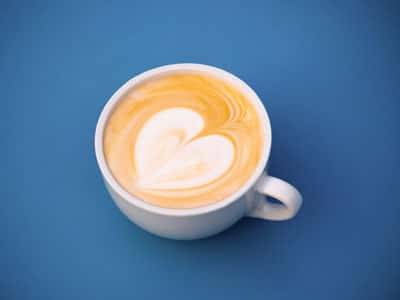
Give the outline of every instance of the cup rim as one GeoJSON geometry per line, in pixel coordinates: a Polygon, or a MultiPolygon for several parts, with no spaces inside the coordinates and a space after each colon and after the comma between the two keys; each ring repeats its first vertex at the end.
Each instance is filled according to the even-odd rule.
{"type": "Polygon", "coordinates": [[[270,120],[265,107],[260,99],[253,89],[241,79],[227,71],[213,66],[203,64],[191,63],[178,63],[156,67],[135,76],[118,88],[106,103],[101,112],[96,126],[94,143],[97,162],[103,178],[116,194],[120,196],[125,201],[139,208],[152,213],[167,216],[191,216],[209,213],[223,208],[231,204],[240,198],[252,187],[263,172],[266,166],[270,154],[272,138],[270,120]],[[112,174],[106,162],[103,147],[103,140],[104,130],[110,115],[117,104],[125,94],[129,90],[134,86],[153,77],[168,73],[174,73],[180,71],[201,73],[216,76],[224,81],[229,83],[240,89],[255,106],[262,119],[264,132],[264,137],[263,154],[254,172],[248,180],[234,193],[222,200],[209,205],[194,208],[180,209],[166,208],[153,205],[127,192],[116,180],[112,174]]]}

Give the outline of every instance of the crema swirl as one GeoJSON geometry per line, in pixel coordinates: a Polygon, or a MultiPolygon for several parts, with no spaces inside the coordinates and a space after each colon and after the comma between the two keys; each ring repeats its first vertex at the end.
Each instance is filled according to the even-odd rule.
{"type": "Polygon", "coordinates": [[[139,84],[126,93],[117,105],[108,120],[104,135],[104,152],[107,163],[114,177],[123,188],[133,195],[156,206],[177,209],[193,208],[207,205],[220,201],[237,191],[250,177],[254,172],[260,159],[264,140],[262,126],[259,115],[253,104],[235,87],[215,77],[194,73],[179,73],[159,76],[139,84]]]}

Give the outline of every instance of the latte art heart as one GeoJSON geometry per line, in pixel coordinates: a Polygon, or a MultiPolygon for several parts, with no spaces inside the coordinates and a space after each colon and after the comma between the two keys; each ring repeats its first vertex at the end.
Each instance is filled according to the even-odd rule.
{"type": "Polygon", "coordinates": [[[204,122],[199,114],[186,108],[173,108],[158,113],[145,124],[138,136],[135,148],[135,156],[134,160],[137,168],[137,184],[143,189],[186,189],[204,185],[222,176],[232,164],[234,156],[234,148],[231,141],[222,135],[215,134],[197,138],[196,137],[204,127],[204,122]]]}
{"type": "Polygon", "coordinates": [[[176,209],[191,208],[212,204],[225,198],[236,191],[250,178],[260,159],[263,150],[264,134],[260,116],[251,102],[236,88],[217,78],[194,73],[183,73],[166,75],[154,78],[136,86],[123,97],[110,116],[104,132],[104,153],[108,166],[117,182],[127,191],[138,198],[157,206],[176,209]]]}

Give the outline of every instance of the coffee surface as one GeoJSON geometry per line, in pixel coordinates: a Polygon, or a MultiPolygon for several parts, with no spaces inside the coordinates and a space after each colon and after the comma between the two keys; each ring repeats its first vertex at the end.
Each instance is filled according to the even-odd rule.
{"type": "Polygon", "coordinates": [[[136,86],[126,93],[117,105],[108,120],[104,134],[104,151],[106,160],[112,174],[119,184],[129,193],[149,203],[160,207],[178,209],[193,208],[208,205],[222,200],[237,191],[253,174],[262,154],[264,137],[260,117],[254,106],[238,89],[215,77],[194,73],[165,74],[146,81],[136,86]]]}

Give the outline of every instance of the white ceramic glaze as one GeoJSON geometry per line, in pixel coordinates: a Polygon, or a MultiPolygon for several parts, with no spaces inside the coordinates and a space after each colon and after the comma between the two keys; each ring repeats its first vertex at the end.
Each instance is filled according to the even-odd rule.
{"type": "Polygon", "coordinates": [[[302,198],[299,192],[287,182],[267,175],[263,173],[267,165],[271,147],[271,129],[268,115],[261,101],[254,91],[245,83],[235,76],[221,69],[207,65],[195,64],[175,64],[155,68],[140,74],[131,79],[115,92],[105,106],[98,120],[95,135],[95,151],[98,164],[106,186],[112,198],[123,213],[136,224],[146,230],[160,236],[175,239],[193,239],[206,237],[222,231],[230,226],[244,216],[273,220],[284,220],[292,218],[301,206],[302,198]],[[237,192],[223,200],[207,206],[189,209],[170,209],[154,206],[126,192],[117,182],[112,175],[106,163],[103,151],[103,135],[105,126],[112,110],[125,93],[137,84],[154,77],[165,74],[189,71],[216,76],[236,87],[254,104],[264,125],[265,135],[263,155],[252,176],[237,192]],[[259,195],[266,195],[279,200],[282,204],[271,203],[259,195]]]}

